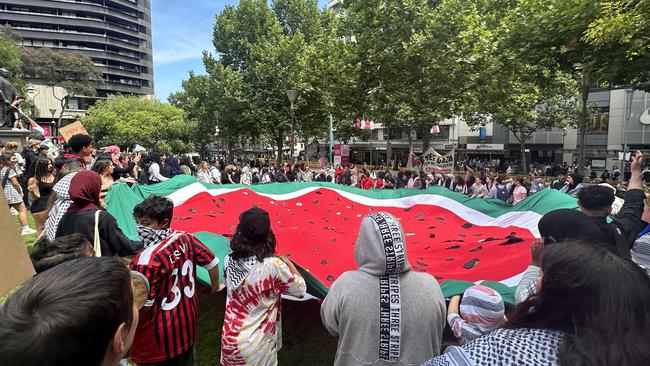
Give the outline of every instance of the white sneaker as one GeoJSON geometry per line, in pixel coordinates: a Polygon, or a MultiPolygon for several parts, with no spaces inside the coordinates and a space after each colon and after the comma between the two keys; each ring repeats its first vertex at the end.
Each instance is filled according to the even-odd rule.
{"type": "Polygon", "coordinates": [[[21,235],[29,235],[34,234],[38,231],[34,229],[27,227],[29,228],[25,228],[21,231],[21,235]]]}
{"type": "Polygon", "coordinates": [[[15,208],[11,207],[10,210],[11,214],[14,216],[18,216],[19,214],[17,210],[15,208]]]}
{"type": "Polygon", "coordinates": [[[15,127],[14,128],[13,126],[12,131],[20,131],[20,129],[15,127]]]}

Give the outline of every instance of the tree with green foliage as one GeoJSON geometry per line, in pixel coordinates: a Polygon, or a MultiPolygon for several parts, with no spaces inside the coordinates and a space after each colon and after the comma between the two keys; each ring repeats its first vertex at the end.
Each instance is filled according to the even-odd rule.
{"type": "Polygon", "coordinates": [[[100,145],[106,145],[115,144],[124,147],[133,147],[138,144],[166,153],[185,153],[193,150],[192,137],[197,128],[194,122],[185,120],[183,110],[172,105],[149,99],[138,97],[117,96],[98,102],[87,111],[87,115],[81,120],[84,125],[100,145]]]}
{"type": "Polygon", "coordinates": [[[316,0],[276,0],[270,6],[265,0],[243,0],[236,6],[228,6],[217,16],[214,31],[215,56],[205,54],[204,61],[207,73],[206,78],[194,75],[185,83],[183,92],[172,96],[171,100],[185,110],[187,114],[201,120],[201,129],[215,126],[217,112],[219,117],[219,128],[231,143],[247,141],[272,141],[276,147],[278,156],[282,157],[285,139],[290,136],[298,136],[306,140],[323,134],[326,123],[326,116],[331,104],[325,90],[315,86],[315,79],[324,74],[323,65],[317,58],[322,56],[318,47],[327,43],[325,38],[335,36],[329,27],[333,16],[318,9],[316,0]],[[299,90],[299,96],[292,111],[286,94],[286,90],[299,90]]]}
{"type": "Polygon", "coordinates": [[[92,60],[87,56],[78,52],[58,51],[47,48],[41,48],[23,47],[21,51],[22,66],[22,76],[27,79],[38,80],[54,89],[55,86],[62,87],[65,91],[64,95],[58,96],[53,92],[54,97],[59,101],[61,107],[58,119],[58,124],[60,127],[62,117],[68,103],[69,99],[77,95],[90,96],[96,95],[96,84],[102,80],[102,74],[94,65],[92,60]]]}
{"type": "Polygon", "coordinates": [[[15,42],[15,41],[5,35],[4,32],[0,32],[0,68],[4,68],[8,70],[14,79],[18,75],[22,65],[20,53],[20,48],[15,42]]]}
{"type": "Polygon", "coordinates": [[[355,55],[350,62],[359,65],[358,87],[361,100],[359,114],[371,114],[386,127],[420,131],[423,137],[423,150],[428,149],[431,137],[429,129],[441,120],[462,112],[466,103],[465,92],[482,83],[486,77],[494,76],[501,67],[495,62],[498,51],[494,48],[488,15],[494,15],[484,11],[478,1],[444,0],[435,3],[424,0],[407,1],[391,0],[375,0],[369,1],[354,0],[342,2],[344,17],[342,30],[354,36],[355,55]]]}
{"type": "Polygon", "coordinates": [[[592,86],[609,87],[647,81],[650,76],[650,70],[647,58],[640,61],[635,57],[630,57],[630,51],[639,45],[637,52],[643,49],[644,39],[647,47],[647,33],[642,33],[647,24],[630,25],[640,31],[629,34],[628,43],[625,38],[617,42],[606,42],[605,32],[598,31],[607,28],[612,20],[612,32],[626,32],[621,27],[620,11],[632,17],[623,19],[633,21],[638,18],[632,9],[642,9],[647,8],[646,0],[623,2],[608,0],[571,0],[552,2],[541,0],[519,1],[507,20],[514,50],[520,50],[516,56],[534,63],[541,59],[553,59],[562,70],[580,75],[581,111],[579,125],[579,162],[584,165],[585,157],[585,136],[587,123],[589,116],[588,95],[592,86]]]}

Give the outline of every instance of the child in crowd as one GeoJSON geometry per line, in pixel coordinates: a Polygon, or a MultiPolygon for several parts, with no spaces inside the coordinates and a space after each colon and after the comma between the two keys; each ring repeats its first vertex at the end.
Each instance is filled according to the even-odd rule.
{"type": "Polygon", "coordinates": [[[83,234],[76,233],[57,238],[51,241],[44,237],[38,240],[33,249],[31,255],[32,262],[37,273],[41,273],[62,263],[77,258],[94,256],[94,251],[92,245],[83,234]]]}
{"type": "Polygon", "coordinates": [[[502,325],[506,320],[504,313],[504,303],[500,294],[487,286],[475,285],[467,288],[462,297],[462,302],[460,295],[453,296],[450,301],[447,318],[449,324],[456,338],[463,344],[467,343],[479,337],[488,333],[502,325]],[[460,315],[459,312],[459,302],[460,304],[460,315]]]}
{"type": "Polygon", "coordinates": [[[221,339],[221,364],[226,366],[237,365],[277,365],[277,351],[281,349],[281,295],[288,295],[296,297],[303,297],[307,291],[305,281],[289,259],[276,257],[276,241],[270,226],[270,219],[267,212],[254,206],[240,215],[239,222],[231,242],[232,253],[224,259],[224,268],[227,291],[227,301],[221,339]]]}
{"type": "Polygon", "coordinates": [[[194,345],[197,338],[198,324],[198,316],[195,273],[197,264],[208,270],[213,293],[219,290],[219,274],[217,265],[219,261],[210,250],[191,234],[171,230],[170,225],[173,214],[173,204],[169,199],[159,196],[150,196],[134,208],[134,214],[137,224],[137,233],[146,248],[133,259],[130,265],[131,270],[142,274],[148,280],[150,287],[147,301],[140,311],[140,318],[132,348],[131,360],[139,365],[153,364],[158,365],[194,365],[194,345]]]}

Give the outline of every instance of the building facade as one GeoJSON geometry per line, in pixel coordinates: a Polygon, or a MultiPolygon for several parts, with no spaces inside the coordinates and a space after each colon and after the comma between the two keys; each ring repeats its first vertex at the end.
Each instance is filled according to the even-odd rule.
{"type": "MultiPolygon", "coordinates": [[[[440,131],[431,135],[430,145],[440,153],[454,151],[457,158],[507,159],[513,161],[519,161],[523,153],[527,162],[550,163],[555,162],[559,163],[566,162],[570,164],[578,160],[579,152],[579,137],[577,128],[542,130],[534,133],[526,142],[524,152],[521,151],[521,145],[514,135],[496,123],[489,123],[479,128],[471,128],[460,118],[456,117],[439,122],[440,131]]],[[[621,166],[620,155],[627,143],[628,151],[643,150],[647,155],[650,150],[650,93],[639,90],[632,92],[625,89],[595,89],[590,92],[588,103],[596,108],[596,112],[588,123],[585,140],[585,158],[589,161],[593,171],[599,173],[606,169],[611,172],[613,166],[621,166]]],[[[411,141],[415,155],[422,153],[422,136],[415,132],[411,132],[410,142],[408,132],[400,130],[394,131],[385,129],[381,123],[376,123],[367,141],[356,138],[343,142],[335,136],[334,144],[348,144],[350,148],[350,161],[354,163],[384,164],[392,161],[406,163],[411,141]]],[[[318,148],[320,156],[326,156],[329,148],[327,141],[322,139],[318,148]]]]}
{"type": "MultiPolygon", "coordinates": [[[[47,47],[59,51],[76,51],[88,55],[95,65],[103,74],[103,79],[97,85],[98,97],[104,97],[113,94],[154,95],[151,18],[150,0],[0,0],[0,25],[10,25],[22,38],[22,45],[29,47],[47,47]]],[[[73,103],[83,103],[81,100],[73,103]]]]}

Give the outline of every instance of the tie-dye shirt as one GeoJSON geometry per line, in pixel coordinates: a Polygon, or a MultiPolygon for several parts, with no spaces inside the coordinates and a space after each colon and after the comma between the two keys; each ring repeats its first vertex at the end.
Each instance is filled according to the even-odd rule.
{"type": "Polygon", "coordinates": [[[224,322],[222,331],[221,358],[221,363],[226,366],[235,365],[277,365],[277,351],[282,347],[281,320],[281,295],[288,295],[301,298],[306,292],[306,285],[303,278],[292,273],[287,265],[279,257],[267,258],[261,263],[254,257],[235,260],[227,256],[224,265],[226,275],[227,297],[224,322]]]}

